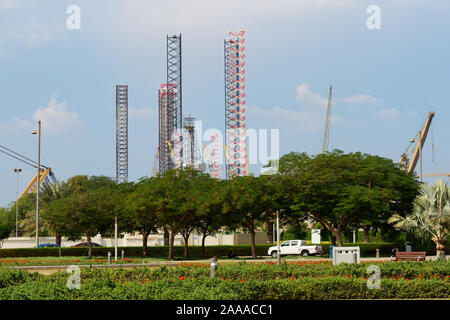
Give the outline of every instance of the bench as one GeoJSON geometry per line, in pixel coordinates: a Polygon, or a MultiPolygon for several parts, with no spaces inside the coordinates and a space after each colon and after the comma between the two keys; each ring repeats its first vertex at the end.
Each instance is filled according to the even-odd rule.
{"type": "Polygon", "coordinates": [[[426,252],[397,252],[399,251],[396,252],[395,261],[425,261],[426,256],[426,252]]]}

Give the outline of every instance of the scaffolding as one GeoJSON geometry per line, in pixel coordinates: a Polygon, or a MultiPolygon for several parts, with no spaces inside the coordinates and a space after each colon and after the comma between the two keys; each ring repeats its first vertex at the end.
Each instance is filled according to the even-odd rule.
{"type": "Polygon", "coordinates": [[[182,67],[181,34],[179,35],[167,36],[167,82],[161,85],[158,93],[159,101],[159,172],[161,174],[170,169],[182,167],[182,158],[183,154],[182,147],[182,67]]]}
{"type": "Polygon", "coordinates": [[[128,181],[128,85],[116,85],[116,181],[119,183],[128,181]]]}
{"type": "Polygon", "coordinates": [[[229,31],[228,38],[224,42],[225,76],[225,141],[228,154],[228,159],[226,163],[226,178],[228,179],[234,176],[247,176],[245,129],[246,122],[245,105],[245,62],[244,29],[237,31],[229,31]]]}

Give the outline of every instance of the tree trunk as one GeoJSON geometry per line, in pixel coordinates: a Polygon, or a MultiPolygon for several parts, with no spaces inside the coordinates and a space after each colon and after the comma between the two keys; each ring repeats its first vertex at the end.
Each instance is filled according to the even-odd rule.
{"type": "Polygon", "coordinates": [[[274,228],[274,224],[271,220],[269,223],[268,221],[268,230],[267,234],[269,241],[270,244],[273,244],[273,238],[274,228]]]}
{"type": "Polygon", "coordinates": [[[91,259],[92,257],[92,247],[91,238],[89,234],[88,233],[86,234],[88,246],[88,258],[91,259]]]}
{"type": "Polygon", "coordinates": [[[255,231],[253,230],[251,230],[251,244],[252,254],[252,258],[256,258],[257,257],[256,254],[256,250],[255,235],[255,231]]]}
{"type": "Polygon", "coordinates": [[[336,238],[337,246],[341,247],[343,246],[341,230],[337,229],[333,231],[334,234],[336,238]]]}
{"type": "Polygon", "coordinates": [[[168,258],[169,260],[173,259],[173,249],[175,234],[176,233],[172,232],[170,233],[169,242],[169,251],[168,258]]]}
{"type": "Polygon", "coordinates": [[[441,239],[443,240],[438,240],[434,243],[436,243],[436,255],[438,259],[446,259],[445,251],[445,247],[446,243],[445,239],[441,239]]]}
{"type": "Polygon", "coordinates": [[[149,232],[146,232],[146,231],[142,233],[143,237],[143,256],[146,257],[147,255],[147,248],[149,232]]]}
{"type": "Polygon", "coordinates": [[[207,235],[206,233],[203,233],[202,240],[202,257],[205,257],[205,242],[207,235]]]}
{"type": "Polygon", "coordinates": [[[55,239],[56,245],[60,247],[61,246],[62,238],[62,234],[60,232],[56,232],[55,239]]]}
{"type": "Polygon", "coordinates": [[[188,255],[188,244],[189,234],[187,234],[187,236],[183,234],[183,238],[185,243],[184,250],[184,258],[187,259],[188,255]]]}
{"type": "Polygon", "coordinates": [[[369,238],[369,232],[370,228],[366,227],[362,228],[364,229],[364,242],[367,243],[368,243],[370,239],[369,238]]]}
{"type": "Polygon", "coordinates": [[[168,246],[169,244],[170,239],[169,238],[169,232],[167,228],[165,227],[163,228],[164,232],[164,243],[163,241],[164,246],[168,246]]]}

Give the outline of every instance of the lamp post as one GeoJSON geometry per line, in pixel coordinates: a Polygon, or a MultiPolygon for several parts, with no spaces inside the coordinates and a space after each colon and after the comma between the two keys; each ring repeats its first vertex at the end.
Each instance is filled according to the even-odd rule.
{"type": "Polygon", "coordinates": [[[280,265],[281,263],[281,255],[280,240],[280,236],[279,219],[279,212],[277,209],[276,214],[276,219],[277,237],[277,264],[280,265]]]}
{"type": "Polygon", "coordinates": [[[38,129],[37,131],[33,131],[32,134],[36,134],[37,136],[38,144],[37,142],[38,147],[37,154],[37,175],[36,200],[36,248],[38,248],[39,244],[39,199],[40,179],[41,174],[40,165],[40,152],[41,132],[41,122],[39,119],[38,124],[38,129]]]}
{"type": "Polygon", "coordinates": [[[23,171],[22,170],[21,168],[16,168],[15,167],[14,172],[17,173],[17,182],[16,187],[17,185],[16,192],[16,237],[18,237],[18,205],[18,200],[19,194],[18,196],[19,190],[19,173],[23,171]]]}

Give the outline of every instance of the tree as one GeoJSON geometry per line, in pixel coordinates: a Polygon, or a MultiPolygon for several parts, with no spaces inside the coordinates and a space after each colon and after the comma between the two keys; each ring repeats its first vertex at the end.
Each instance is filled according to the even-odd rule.
{"type": "Polygon", "coordinates": [[[251,237],[252,257],[256,259],[256,252],[255,231],[257,223],[265,220],[266,202],[269,197],[266,193],[262,179],[252,176],[237,176],[228,181],[225,187],[225,197],[223,207],[223,212],[227,215],[232,217],[236,222],[250,233],[251,237]]]}
{"type": "Polygon", "coordinates": [[[136,186],[135,190],[126,197],[124,219],[128,220],[127,227],[127,231],[138,231],[143,237],[143,256],[147,255],[147,242],[149,234],[155,231],[159,224],[158,217],[161,210],[160,206],[161,202],[158,201],[158,189],[159,177],[154,177],[149,179],[141,179],[136,186]]]}
{"type": "Polygon", "coordinates": [[[61,223],[56,219],[52,220],[51,218],[56,216],[51,214],[46,214],[53,209],[52,203],[70,192],[67,183],[57,181],[53,183],[47,183],[43,184],[40,193],[40,197],[42,205],[42,216],[44,224],[49,233],[55,235],[55,239],[56,245],[61,246],[62,237],[61,230],[61,223]]]}
{"type": "Polygon", "coordinates": [[[1,248],[3,244],[3,240],[7,239],[12,231],[14,230],[15,226],[15,211],[13,211],[9,208],[0,208],[0,248],[1,248]]]}
{"type": "Polygon", "coordinates": [[[197,213],[197,217],[196,228],[198,232],[202,234],[202,256],[205,257],[205,243],[206,237],[218,231],[226,222],[222,213],[223,199],[222,187],[225,182],[214,179],[207,175],[202,175],[197,179],[196,190],[197,195],[193,198],[196,203],[197,213]]]}
{"type": "Polygon", "coordinates": [[[110,178],[101,176],[99,177],[76,176],[69,179],[67,183],[70,190],[68,194],[53,202],[53,210],[51,211],[55,216],[53,221],[64,221],[62,233],[70,239],[79,239],[82,235],[86,236],[89,249],[88,254],[89,258],[92,258],[92,248],[91,237],[92,237],[109,229],[114,220],[115,198],[115,182],[110,178]]]}
{"type": "Polygon", "coordinates": [[[394,224],[395,227],[411,232],[420,237],[424,237],[431,236],[432,241],[436,244],[436,253],[438,258],[445,258],[445,250],[450,228],[450,189],[447,183],[442,180],[438,180],[434,185],[422,184],[422,193],[415,199],[412,214],[403,217],[399,214],[395,214],[390,218],[388,222],[394,224]]]}
{"type": "Polygon", "coordinates": [[[394,212],[405,212],[412,207],[412,202],[417,194],[419,188],[417,180],[411,175],[402,170],[389,159],[357,152],[346,154],[339,150],[310,157],[304,153],[291,153],[281,158],[280,163],[280,173],[290,179],[293,187],[288,190],[292,201],[291,208],[305,216],[319,222],[331,232],[339,246],[343,246],[342,233],[348,226],[368,219],[372,221],[381,218],[386,219],[394,212]]]}

